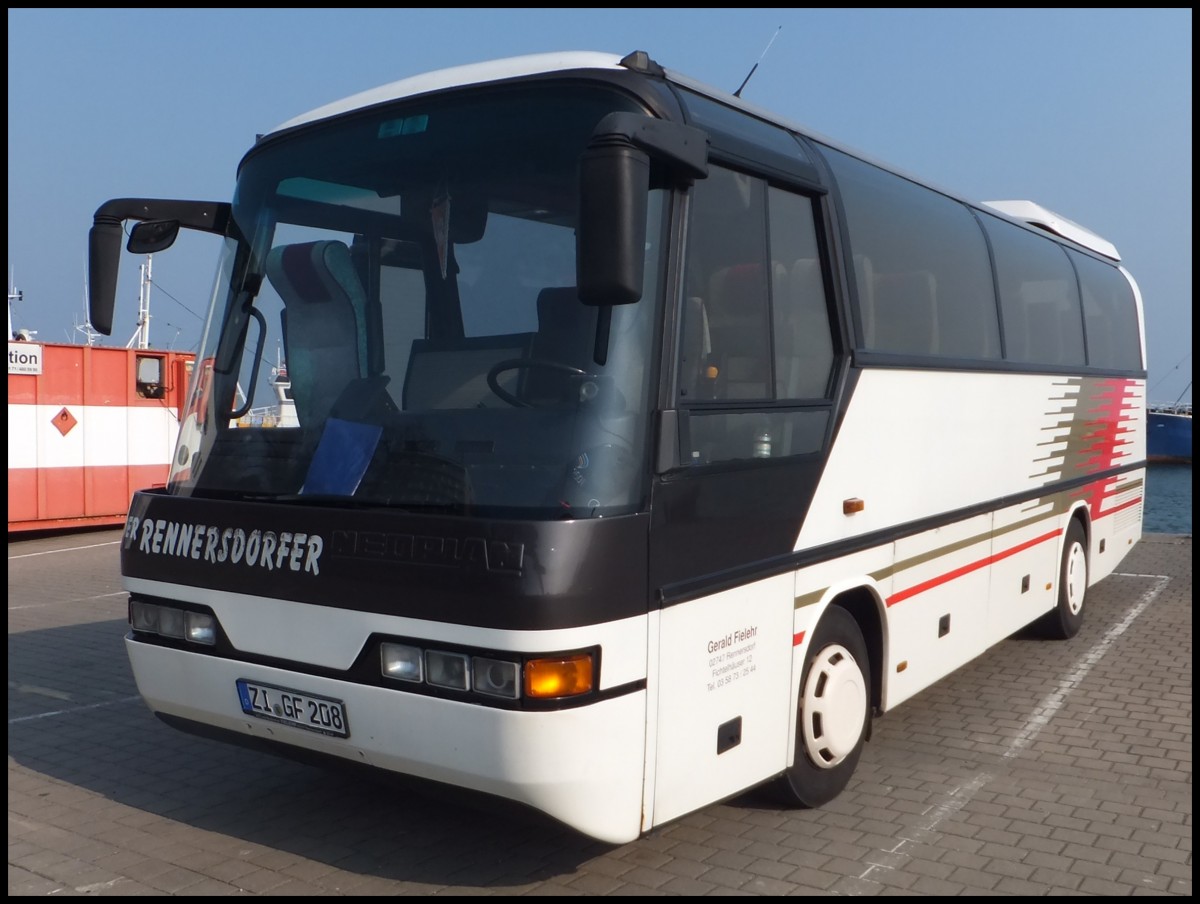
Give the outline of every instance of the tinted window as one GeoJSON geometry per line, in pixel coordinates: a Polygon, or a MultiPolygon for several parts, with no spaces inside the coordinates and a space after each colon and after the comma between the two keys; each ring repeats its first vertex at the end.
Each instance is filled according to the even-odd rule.
{"type": "Polygon", "coordinates": [[[994,360],[1000,356],[996,303],[986,244],[972,212],[957,201],[832,149],[824,148],[838,182],[853,257],[862,345],[868,350],[905,355],[994,360]]]}
{"type": "Polygon", "coordinates": [[[1008,360],[1038,365],[1085,365],[1082,318],[1076,276],[1064,249],[1056,243],[1026,229],[985,214],[982,218],[992,244],[1000,298],[1005,341],[1005,355],[1008,360]]]}
{"type": "Polygon", "coordinates": [[[707,179],[698,181],[694,187],[689,222],[685,299],[682,396],[686,399],[762,399],[771,397],[769,292],[785,277],[783,262],[768,262],[766,228],[766,185],[762,180],[713,166],[707,179]]]}
{"type": "Polygon", "coordinates": [[[812,204],[809,198],[772,187],[769,192],[770,247],[772,259],[783,265],[774,278],[773,310],[775,377],[775,397],[781,399],[820,398],[825,396],[833,362],[833,348],[812,204]]]}
{"type": "Polygon", "coordinates": [[[757,168],[766,167],[777,172],[791,174],[812,182],[817,181],[817,173],[809,154],[787,130],[705,97],[685,90],[680,93],[687,110],[689,123],[708,132],[713,145],[721,155],[734,158],[757,168]]]}
{"type": "Polygon", "coordinates": [[[1074,263],[1079,277],[1083,306],[1088,362],[1089,366],[1117,370],[1142,370],[1139,326],[1135,299],[1130,283],[1117,268],[1070,249],[1068,253],[1074,263]]]}
{"type": "Polygon", "coordinates": [[[679,393],[683,408],[681,460],[685,463],[705,463],[735,459],[780,457],[818,451],[828,423],[827,396],[833,362],[833,346],[812,199],[768,185],[764,180],[719,167],[711,167],[709,177],[696,183],[691,197],[680,346],[679,393]],[[820,400],[820,409],[787,406],[789,400],[820,400]]]}

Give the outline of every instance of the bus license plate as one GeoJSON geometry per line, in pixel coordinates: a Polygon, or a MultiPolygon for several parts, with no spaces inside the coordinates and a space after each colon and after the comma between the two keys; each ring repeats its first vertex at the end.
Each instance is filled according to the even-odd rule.
{"type": "Polygon", "coordinates": [[[235,683],[243,712],[253,716],[325,734],[344,738],[349,736],[348,722],[344,704],[339,700],[305,693],[295,690],[238,679],[235,683]]]}

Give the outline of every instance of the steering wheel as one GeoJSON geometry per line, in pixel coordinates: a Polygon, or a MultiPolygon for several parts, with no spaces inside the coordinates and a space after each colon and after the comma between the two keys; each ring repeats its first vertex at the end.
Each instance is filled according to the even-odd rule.
{"type": "Polygon", "coordinates": [[[502,400],[515,407],[535,407],[534,403],[518,398],[499,385],[498,379],[499,375],[511,370],[538,369],[553,371],[571,376],[586,377],[590,376],[587,371],[576,367],[544,359],[521,358],[500,361],[490,369],[487,375],[487,383],[491,391],[502,400]]]}

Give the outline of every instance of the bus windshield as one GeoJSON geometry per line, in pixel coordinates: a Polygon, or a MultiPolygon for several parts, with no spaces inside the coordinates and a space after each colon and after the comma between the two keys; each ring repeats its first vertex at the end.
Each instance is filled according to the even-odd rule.
{"type": "Polygon", "coordinates": [[[238,176],[233,215],[169,489],[179,495],[346,504],[537,518],[598,517],[643,509],[648,492],[647,418],[664,212],[661,190],[650,191],[643,298],[635,304],[603,308],[581,304],[575,289],[579,158],[597,121],[614,110],[637,110],[625,96],[592,87],[535,87],[456,99],[450,95],[379,108],[274,136],[247,155],[238,176]]]}

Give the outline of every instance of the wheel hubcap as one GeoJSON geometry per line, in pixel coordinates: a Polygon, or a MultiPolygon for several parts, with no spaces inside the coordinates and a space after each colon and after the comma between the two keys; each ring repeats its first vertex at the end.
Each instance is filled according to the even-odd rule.
{"type": "Polygon", "coordinates": [[[1078,615],[1082,609],[1086,590],[1087,578],[1087,572],[1086,553],[1080,544],[1074,543],[1068,553],[1064,578],[1065,584],[1065,599],[1071,615],[1078,615]]]}
{"type": "Polygon", "coordinates": [[[867,691],[862,671],[851,653],[842,645],[832,645],[823,649],[813,662],[803,692],[802,709],[803,740],[809,759],[821,768],[834,768],[854,751],[862,734],[866,718],[867,691]]]}

